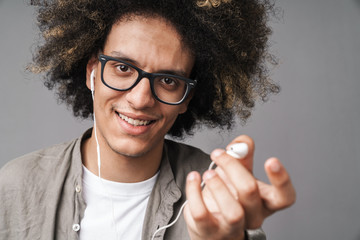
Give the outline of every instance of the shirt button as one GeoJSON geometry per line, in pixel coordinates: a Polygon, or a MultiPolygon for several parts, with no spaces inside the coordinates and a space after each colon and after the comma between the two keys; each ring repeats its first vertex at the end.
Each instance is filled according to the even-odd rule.
{"type": "Polygon", "coordinates": [[[81,191],[81,187],[82,186],[78,185],[75,187],[75,191],[78,193],[82,192],[81,191]]]}
{"type": "Polygon", "coordinates": [[[74,229],[72,230],[76,232],[80,230],[80,225],[78,224],[73,224],[72,229],[74,229]]]}

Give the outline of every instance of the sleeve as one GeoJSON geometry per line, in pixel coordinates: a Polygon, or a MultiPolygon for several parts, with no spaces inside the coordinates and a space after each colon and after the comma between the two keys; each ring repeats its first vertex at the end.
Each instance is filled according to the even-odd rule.
{"type": "Polygon", "coordinates": [[[245,233],[245,240],[266,240],[266,236],[264,231],[260,228],[252,230],[246,230],[245,233]]]}

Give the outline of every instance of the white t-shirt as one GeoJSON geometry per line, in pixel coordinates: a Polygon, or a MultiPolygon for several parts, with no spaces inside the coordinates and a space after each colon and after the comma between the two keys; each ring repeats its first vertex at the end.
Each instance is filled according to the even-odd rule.
{"type": "Polygon", "coordinates": [[[85,210],[84,217],[81,222],[80,226],[80,240],[94,240],[105,239],[109,240],[130,239],[141,239],[142,228],[146,209],[149,197],[157,178],[159,172],[154,176],[146,181],[135,183],[119,183],[101,179],[83,166],[83,195],[87,206],[85,210]]]}

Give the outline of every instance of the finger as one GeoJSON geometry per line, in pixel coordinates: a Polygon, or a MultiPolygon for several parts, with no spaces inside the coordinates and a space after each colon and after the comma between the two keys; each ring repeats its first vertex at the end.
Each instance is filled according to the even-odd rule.
{"type": "Polygon", "coordinates": [[[270,188],[265,189],[266,194],[263,196],[269,210],[276,211],[287,207],[291,205],[295,202],[296,197],[296,193],[291,181],[290,177],[286,170],[277,158],[269,158],[265,163],[265,170],[272,186],[271,190],[270,188]]]}
{"type": "Polygon", "coordinates": [[[233,196],[229,190],[226,185],[214,170],[209,170],[204,173],[203,178],[206,184],[207,190],[208,188],[210,192],[218,206],[221,215],[224,219],[226,223],[227,228],[233,228],[233,226],[238,226],[238,228],[242,227],[244,223],[244,212],[241,206],[233,196]]]}
{"type": "Polygon", "coordinates": [[[259,180],[257,180],[258,187],[260,196],[264,205],[263,206],[263,217],[267,217],[274,213],[276,211],[274,210],[270,210],[269,207],[271,204],[272,199],[275,199],[274,195],[275,193],[275,187],[269,184],[263,182],[259,180]]]}
{"type": "Polygon", "coordinates": [[[231,145],[238,143],[246,143],[248,147],[248,152],[246,156],[246,157],[243,158],[238,160],[240,162],[251,172],[253,171],[253,161],[255,146],[253,139],[246,135],[242,135],[235,138],[231,143],[230,142],[226,148],[227,150],[229,149],[231,145]]]}
{"type": "Polygon", "coordinates": [[[215,229],[215,223],[213,218],[210,213],[206,207],[203,199],[201,185],[200,187],[201,182],[201,178],[199,173],[194,171],[189,173],[187,179],[186,190],[186,194],[188,201],[188,206],[191,217],[191,221],[193,221],[199,231],[206,231],[212,228],[215,229]]]}
{"type": "Polygon", "coordinates": [[[212,152],[211,157],[218,167],[224,171],[227,180],[231,182],[231,186],[229,189],[235,188],[238,201],[242,206],[245,212],[246,220],[246,227],[257,228],[262,224],[263,218],[261,213],[262,209],[262,204],[260,196],[256,179],[253,176],[240,162],[227,154],[222,150],[216,150],[212,152]]]}
{"type": "Polygon", "coordinates": [[[211,158],[217,165],[225,174],[226,182],[230,182],[237,192],[237,196],[244,204],[249,205],[254,202],[252,198],[256,198],[258,190],[257,187],[256,180],[250,172],[240,163],[235,159],[227,154],[223,150],[217,149],[212,152],[211,158]],[[244,199],[240,199],[242,195],[244,199]]]}

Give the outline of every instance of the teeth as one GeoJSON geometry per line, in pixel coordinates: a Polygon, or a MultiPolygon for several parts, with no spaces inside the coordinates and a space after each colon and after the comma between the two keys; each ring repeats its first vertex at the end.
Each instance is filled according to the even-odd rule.
{"type": "Polygon", "coordinates": [[[133,119],[123,115],[119,113],[118,114],[121,118],[122,119],[129,123],[130,124],[134,126],[144,126],[150,124],[151,121],[141,120],[133,119]]]}

